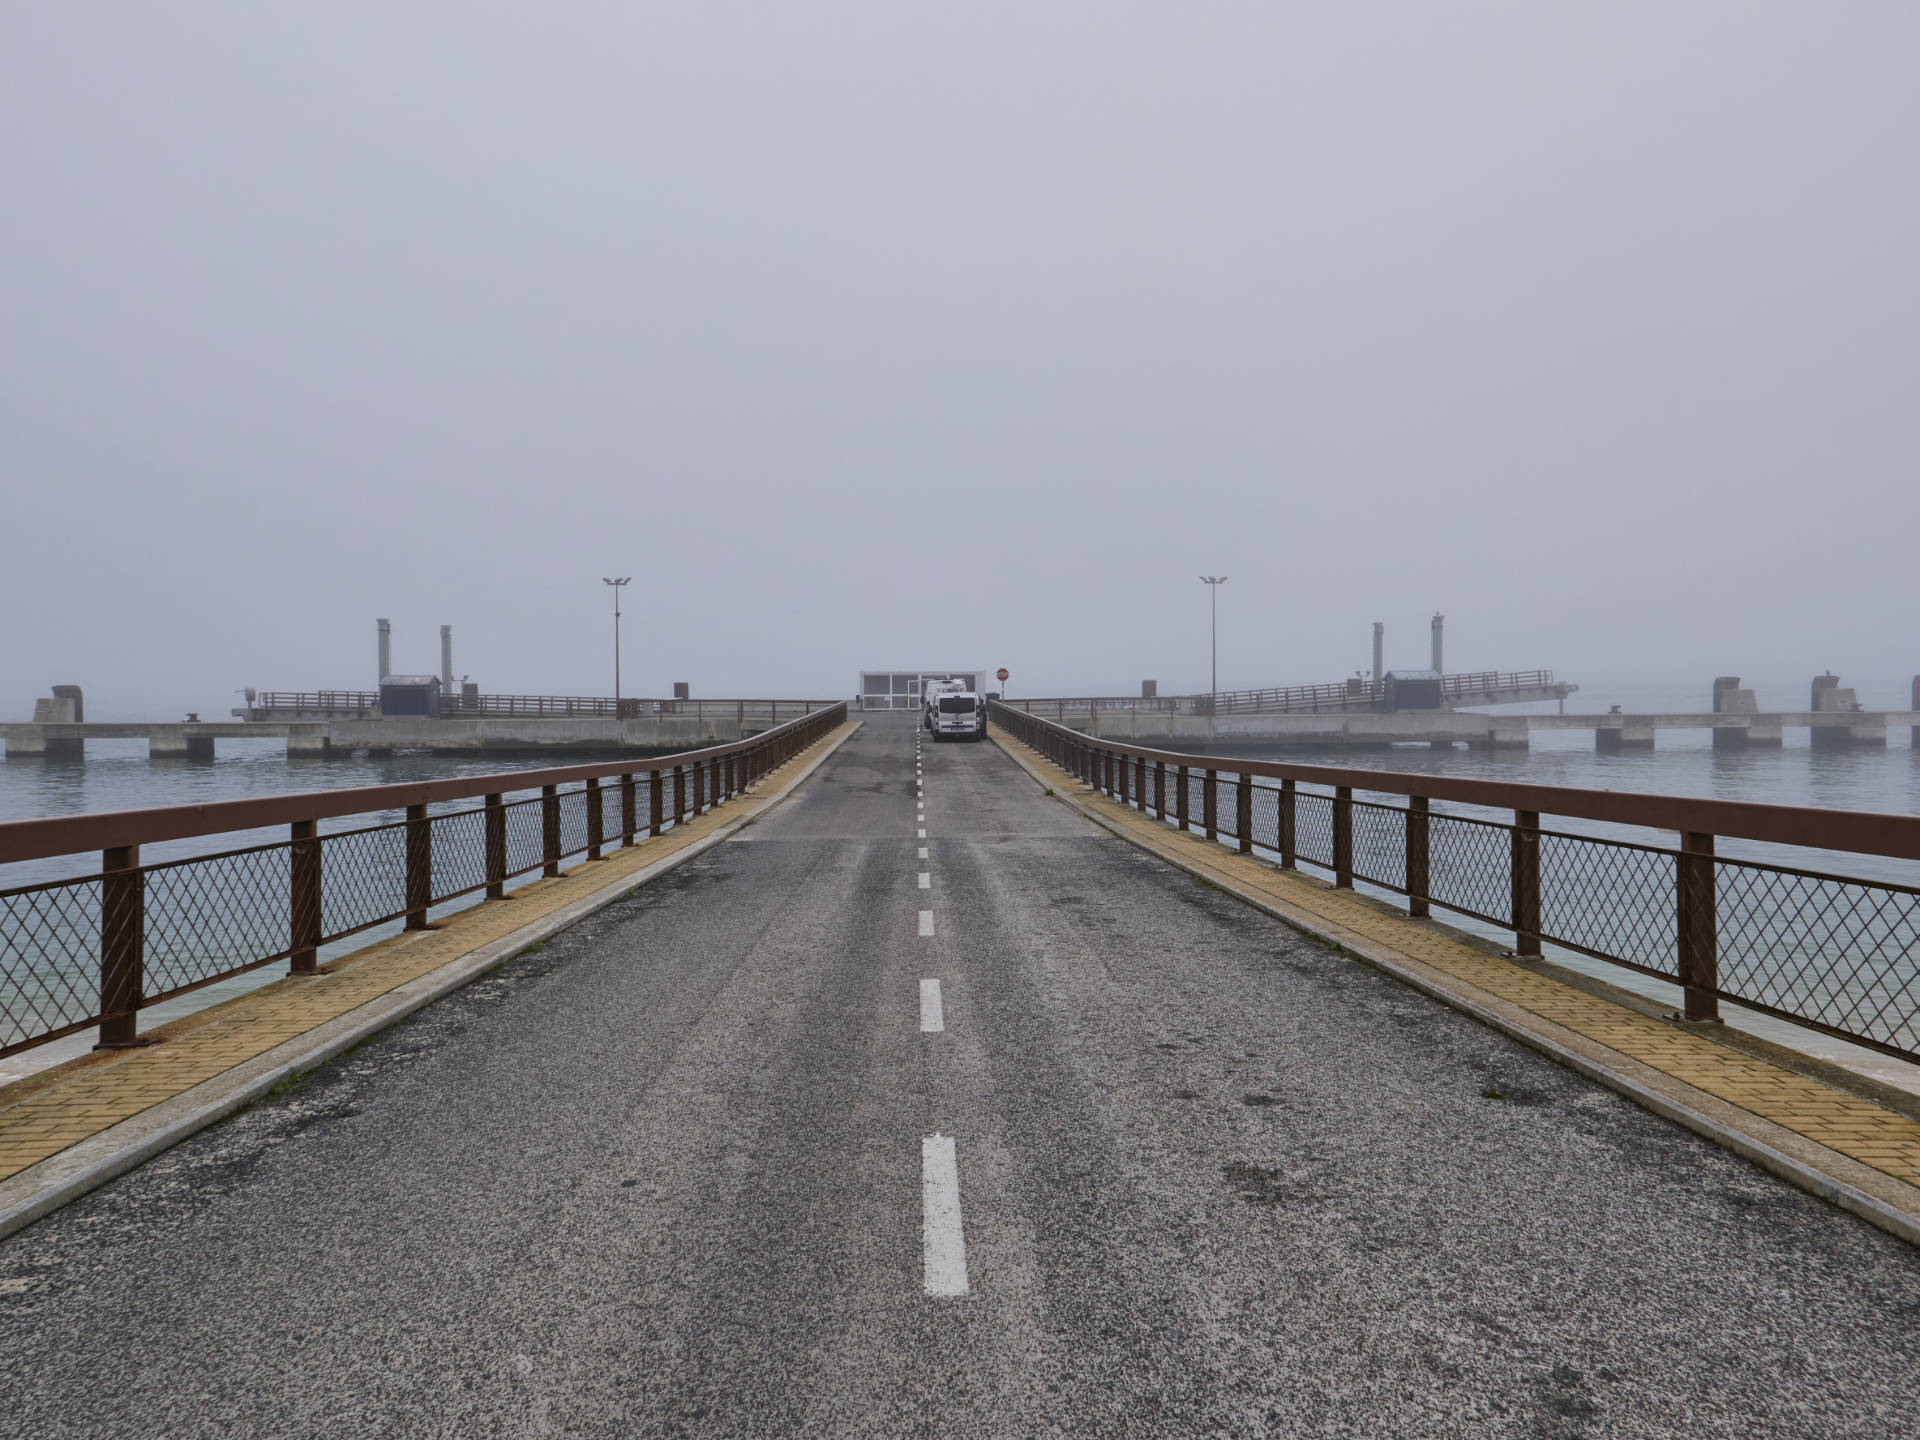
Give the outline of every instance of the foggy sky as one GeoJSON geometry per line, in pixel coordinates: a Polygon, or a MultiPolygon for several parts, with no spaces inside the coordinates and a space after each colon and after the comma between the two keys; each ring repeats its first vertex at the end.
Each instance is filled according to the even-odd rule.
{"type": "Polygon", "coordinates": [[[1015,695],[1205,688],[1208,596],[1196,576],[1221,573],[1221,685],[1330,681],[1368,663],[1370,621],[1387,621],[1389,665],[1424,664],[1429,613],[1449,615],[1449,669],[1553,666],[1570,678],[1679,677],[1803,677],[1830,666],[1889,704],[1920,665],[1916,540],[1918,7],[1894,4],[966,4],[335,4],[8,5],[0,58],[0,716],[24,719],[53,682],[84,683],[92,719],[226,712],[236,687],[372,686],[375,616],[393,618],[397,670],[438,669],[437,626],[455,625],[457,668],[493,692],[610,693],[609,575],[630,574],[626,693],[849,695],[862,666],[1007,665],[1015,695]]]}

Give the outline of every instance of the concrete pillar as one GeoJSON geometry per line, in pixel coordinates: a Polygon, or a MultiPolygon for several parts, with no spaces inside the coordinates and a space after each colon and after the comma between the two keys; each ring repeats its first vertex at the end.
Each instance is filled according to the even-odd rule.
{"type": "Polygon", "coordinates": [[[186,730],[183,726],[156,726],[151,729],[148,736],[150,760],[161,759],[185,759],[188,755],[186,730]]]}
{"type": "Polygon", "coordinates": [[[1652,725],[1636,717],[1609,714],[1595,732],[1597,753],[1616,753],[1626,750],[1652,750],[1655,746],[1655,732],[1652,725]]]}
{"type": "Polygon", "coordinates": [[[1373,625],[1372,678],[1375,685],[1379,685],[1383,681],[1384,623],[1376,621],[1373,625]]]}
{"type": "Polygon", "coordinates": [[[390,637],[390,624],[388,619],[382,618],[376,621],[378,634],[378,669],[376,681],[376,689],[391,674],[390,637]]]}
{"type": "Polygon", "coordinates": [[[1525,750],[1530,748],[1530,727],[1525,716],[1490,716],[1485,740],[1481,742],[1470,742],[1472,748],[1488,748],[1496,750],[1525,750]]]}
{"type": "MultiPolygon", "coordinates": [[[[1814,749],[1846,748],[1852,746],[1884,747],[1886,743],[1886,725],[1883,719],[1862,717],[1854,722],[1814,725],[1809,738],[1814,749]]],[[[1839,687],[1837,675],[1816,676],[1811,687],[1812,709],[1816,714],[1861,715],[1856,689],[1849,687],[1839,687]]]]}
{"type": "Polygon", "coordinates": [[[453,694],[452,626],[443,624],[440,628],[442,694],[450,698],[453,694]]]}
{"type": "Polygon", "coordinates": [[[315,758],[330,755],[332,747],[329,735],[330,727],[325,723],[290,724],[287,736],[287,753],[290,758],[315,758]]]}
{"type": "Polygon", "coordinates": [[[51,695],[56,701],[71,700],[73,708],[72,718],[75,723],[84,723],[84,703],[82,687],[78,685],[54,685],[51,690],[51,695]]]}
{"type": "Polygon", "coordinates": [[[1431,622],[1431,651],[1430,668],[1437,673],[1444,674],[1444,615],[1436,611],[1431,622]]]}
{"type": "MultiPolygon", "coordinates": [[[[1715,749],[1739,749],[1754,746],[1777,746],[1782,743],[1781,728],[1777,723],[1750,720],[1742,725],[1716,725],[1712,732],[1712,742],[1715,749]]],[[[1713,681],[1713,714],[1753,716],[1757,714],[1757,698],[1753,689],[1741,687],[1737,676],[1722,676],[1713,681]]]]}
{"type": "Polygon", "coordinates": [[[4,732],[6,754],[9,759],[30,757],[41,758],[46,754],[46,740],[44,730],[34,725],[19,724],[8,726],[4,732]]]}

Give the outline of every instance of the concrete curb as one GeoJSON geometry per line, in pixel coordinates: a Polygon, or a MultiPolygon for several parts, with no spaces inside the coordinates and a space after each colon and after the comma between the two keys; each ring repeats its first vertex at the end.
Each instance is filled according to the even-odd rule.
{"type": "MultiPolygon", "coordinates": [[[[1114,835],[1197,879],[1201,879],[1277,920],[1376,967],[1413,988],[1680,1125],[1912,1245],[1920,1247],[1920,1215],[1871,1194],[1808,1159],[1790,1155],[1760,1136],[1775,1131],[1823,1151],[1824,1147],[1753,1115],[1751,1127],[1707,1112],[1709,1107],[1748,1114],[1671,1076],[1670,1084],[1699,1098],[1691,1101],[1665,1093],[1628,1073],[1624,1067],[1640,1063],[1619,1055],[1617,1064],[1574,1048],[1547,1031],[1563,1028],[1535,1016],[1531,1024],[1517,1016],[1530,1014],[1458,981],[1442,980],[1409,958],[1381,950],[1361,937],[1323,924],[1242,888],[1232,877],[1205,864],[1149,846],[1075,795],[1068,795],[1007,742],[994,735],[1003,752],[1057,800],[1114,835]]],[[[1858,1163],[1836,1154],[1834,1159],[1850,1167],[1858,1163]]]]}
{"type": "Polygon", "coordinates": [[[282,1082],[316,1068],[662,875],[722,843],[778,806],[861,728],[858,719],[849,730],[752,807],[695,842],[433,972],[417,978],[35,1164],[0,1183],[0,1241],[258,1100],[282,1082]]]}

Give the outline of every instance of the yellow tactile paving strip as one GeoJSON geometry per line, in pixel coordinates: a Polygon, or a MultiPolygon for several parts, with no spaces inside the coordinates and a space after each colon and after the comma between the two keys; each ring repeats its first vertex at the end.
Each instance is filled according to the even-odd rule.
{"type": "MultiPolygon", "coordinates": [[[[99,1052],[0,1088],[0,1181],[413,980],[429,974],[693,845],[741,815],[737,800],[598,861],[582,861],[556,878],[540,879],[511,891],[503,901],[485,903],[438,922],[437,928],[392,938],[331,962],[328,973],[312,979],[289,979],[159,1029],[162,1043],[122,1052],[99,1052]]],[[[853,729],[850,721],[757,782],[748,799],[778,788],[794,768],[853,729]]]]}
{"type": "MultiPolygon", "coordinates": [[[[1388,916],[1350,891],[1336,890],[1173,828],[1088,788],[1035,752],[1021,745],[1017,759],[1052,778],[1061,790],[1148,849],[1202,863],[1249,890],[1441,972],[1902,1182],[1920,1185],[1920,1122],[1748,1054],[1490,955],[1409,921],[1388,916]]],[[[1000,737],[1009,750],[1018,743],[1000,737]]]]}

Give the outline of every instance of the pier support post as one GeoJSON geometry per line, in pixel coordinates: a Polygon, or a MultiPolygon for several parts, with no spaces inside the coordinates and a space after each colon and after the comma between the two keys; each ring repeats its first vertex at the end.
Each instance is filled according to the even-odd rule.
{"type": "Polygon", "coordinates": [[[1218,806],[1217,802],[1218,782],[1218,772],[1210,768],[1204,772],[1203,787],[1203,826],[1206,837],[1209,841],[1218,841],[1218,806]]]}
{"type": "Polygon", "coordinates": [[[406,913],[404,928],[409,931],[427,929],[427,914],[431,899],[431,835],[426,804],[408,805],[405,834],[406,868],[406,913]]]}
{"type": "Polygon", "coordinates": [[[1166,767],[1164,761],[1156,761],[1154,770],[1153,811],[1157,819],[1166,820],[1166,767]]]}
{"type": "Polygon", "coordinates": [[[1517,956],[1531,958],[1541,956],[1541,893],[1539,812],[1515,811],[1512,835],[1511,866],[1511,914],[1516,936],[1514,952],[1517,956]]]}
{"type": "Polygon", "coordinates": [[[322,934],[322,855],[315,820],[291,821],[290,870],[290,975],[312,975],[318,972],[317,954],[322,934]]]}
{"type": "Polygon", "coordinates": [[[676,765],[673,770],[673,820],[676,826],[683,823],[686,818],[686,772],[684,766],[676,765]]]}
{"type": "Polygon", "coordinates": [[[496,900],[504,898],[504,886],[506,875],[506,817],[502,793],[489,793],[484,798],[484,834],[486,898],[496,900]]]}
{"type": "Polygon", "coordinates": [[[1430,800],[1424,796],[1410,796],[1406,813],[1405,868],[1409,915],[1414,918],[1427,918],[1430,914],[1430,800]]]}
{"type": "Polygon", "coordinates": [[[1184,834],[1190,831],[1190,788],[1188,778],[1188,768],[1183,765],[1177,767],[1177,785],[1176,808],[1178,827],[1184,834]]]}
{"type": "Polygon", "coordinates": [[[1253,791],[1251,775],[1242,772],[1236,781],[1236,806],[1238,853],[1249,854],[1253,851],[1252,799],[1253,791]]]}
{"type": "Polygon", "coordinates": [[[1609,754],[1629,750],[1652,750],[1655,745],[1655,732],[1650,724],[1634,723],[1633,717],[1618,717],[1618,723],[1602,725],[1595,730],[1595,747],[1597,753],[1609,754]]]}
{"type": "Polygon", "coordinates": [[[1288,870],[1297,869],[1296,782],[1290,778],[1282,780],[1278,804],[1278,824],[1277,847],[1281,856],[1281,868],[1288,870]]]}
{"type": "Polygon", "coordinates": [[[657,837],[662,834],[664,821],[664,798],[663,773],[657,769],[649,773],[649,836],[657,837]]]}
{"type": "Polygon", "coordinates": [[[1678,974],[1684,989],[1683,1019],[1694,1022],[1715,1022],[1720,1020],[1717,995],[1717,906],[1713,835],[1689,832],[1682,837],[1682,853],[1677,861],[1678,974]]]}
{"type": "Polygon", "coordinates": [[[1352,787],[1340,786],[1335,789],[1332,820],[1332,841],[1336,888],[1352,889],[1354,881],[1352,835],[1352,787]]]}
{"type": "Polygon", "coordinates": [[[144,978],[144,875],[140,868],[140,846],[134,845],[106,849],[102,857],[100,1022],[98,1049],[128,1048],[137,1045],[136,1020],[142,997],[144,978]]]}
{"type": "Polygon", "coordinates": [[[621,842],[623,847],[630,847],[634,844],[637,825],[637,795],[634,775],[630,772],[620,777],[621,804],[621,842]]]}
{"type": "Polygon", "coordinates": [[[602,789],[598,777],[586,780],[588,860],[593,861],[601,860],[604,835],[604,822],[602,789]]]}

